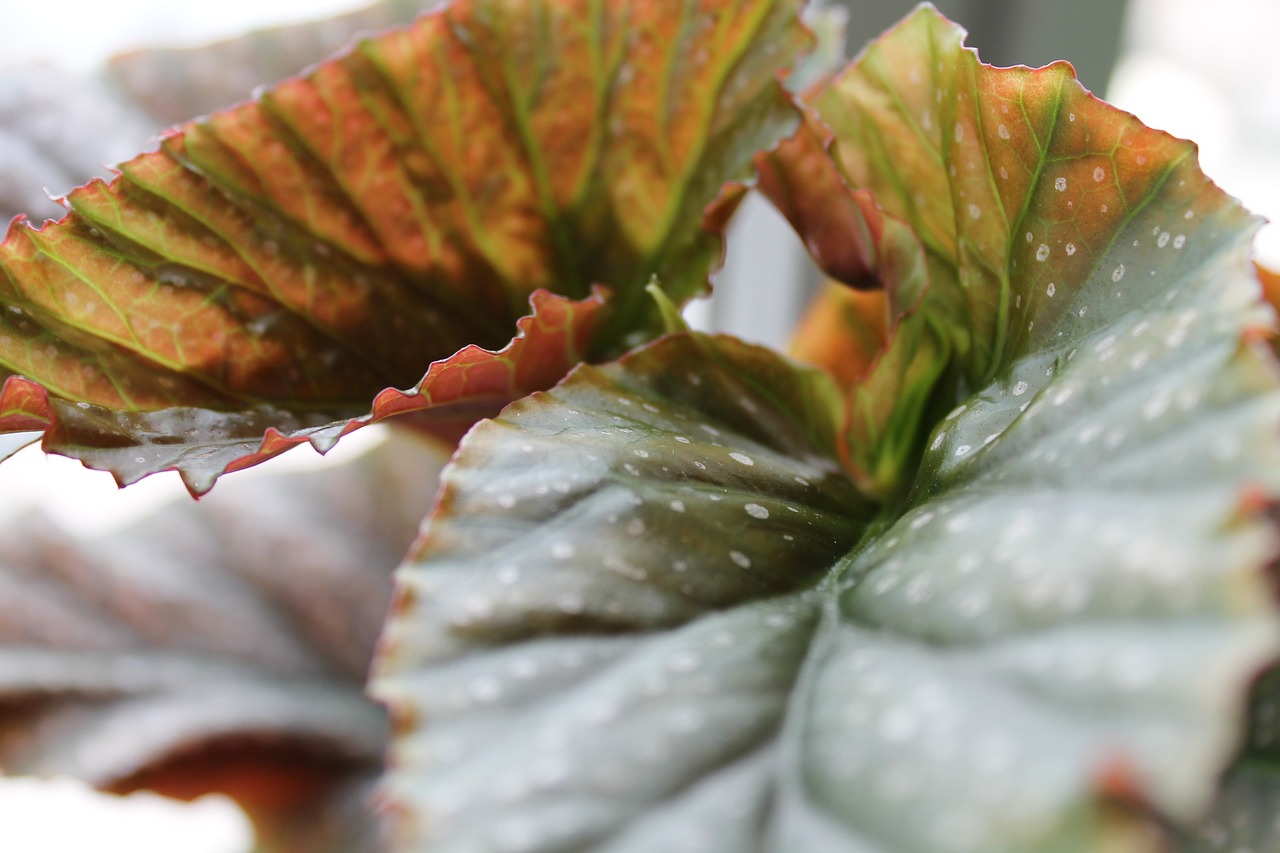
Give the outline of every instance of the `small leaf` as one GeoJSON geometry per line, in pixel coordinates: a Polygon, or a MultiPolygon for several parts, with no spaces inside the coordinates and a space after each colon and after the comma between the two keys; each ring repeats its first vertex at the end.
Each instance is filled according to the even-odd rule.
{"type": "Polygon", "coordinates": [[[751,157],[795,126],[794,110],[775,77],[809,41],[796,16],[798,0],[758,0],[722,15],[723,0],[669,4],[640,0],[599,6],[574,0],[460,0],[405,27],[362,42],[347,55],[277,85],[257,100],[187,125],[165,137],[159,150],[126,163],[112,184],[92,183],[68,195],[69,216],[38,231],[19,223],[0,247],[0,366],[48,389],[54,420],[69,419],[71,404],[88,403],[93,415],[68,424],[66,442],[54,427],[45,448],[91,460],[99,450],[121,480],[176,466],[198,492],[220,474],[277,452],[279,432],[292,443],[310,429],[341,433],[383,389],[412,387],[428,364],[447,360],[468,344],[495,349],[510,340],[531,296],[541,288],[579,302],[599,283],[611,288],[618,306],[593,333],[585,325],[593,350],[604,353],[655,333],[659,317],[642,289],[656,273],[674,302],[703,290],[720,241],[698,227],[723,183],[748,177],[751,157]],[[161,444],[188,445],[182,452],[151,450],[161,444]],[[267,432],[265,447],[245,443],[267,432]]]}
{"type": "Polygon", "coordinates": [[[917,235],[905,224],[883,214],[869,191],[851,190],[828,153],[830,135],[811,114],[798,134],[757,158],[761,189],[795,227],[822,271],[859,292],[830,288],[819,297],[797,335],[793,353],[805,361],[826,368],[849,392],[842,460],[865,494],[888,500],[900,491],[921,449],[921,425],[930,414],[936,385],[950,357],[950,339],[945,324],[955,306],[947,305],[948,291],[930,287],[929,262],[917,235]]]}
{"type": "Polygon", "coordinates": [[[691,330],[677,306],[668,299],[655,277],[645,289],[648,294],[652,297],[657,306],[662,320],[664,333],[672,334],[691,330]]]}
{"type": "MultiPolygon", "coordinates": [[[[0,769],[12,774],[69,775],[121,792],[147,787],[186,799],[215,790],[234,796],[264,830],[283,833],[311,801],[377,771],[384,743],[385,715],[362,696],[364,676],[390,592],[390,573],[430,498],[437,461],[401,441],[361,457],[355,464],[317,474],[247,479],[199,504],[176,504],[126,530],[90,541],[73,539],[42,519],[25,519],[0,544],[0,769]]],[[[294,853],[335,849],[298,844],[285,848],[294,853]]],[[[366,804],[355,823],[373,824],[373,813],[366,804]]]]}

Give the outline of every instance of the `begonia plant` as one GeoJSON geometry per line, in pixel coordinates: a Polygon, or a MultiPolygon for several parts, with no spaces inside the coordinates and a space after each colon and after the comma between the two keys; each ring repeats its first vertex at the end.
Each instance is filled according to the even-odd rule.
{"type": "Polygon", "coordinates": [[[1195,149],[1090,95],[1065,62],[1038,69],[985,66],[956,26],[925,5],[842,68],[813,63],[801,0],[452,0],[230,108],[170,129],[155,149],[68,193],[59,222],[13,222],[0,249],[0,432],[113,473],[121,485],[174,470],[197,497],[226,475],[307,442],[321,451],[377,421],[444,444],[452,455],[412,546],[401,528],[436,482],[425,443],[402,439],[325,487],[324,474],[218,511],[189,506],[107,543],[70,546],[29,526],[0,552],[0,767],[11,773],[73,773],[112,790],[231,791],[257,820],[263,851],[498,853],[783,853],[1266,850],[1280,846],[1280,703],[1276,496],[1280,483],[1280,375],[1270,343],[1275,323],[1249,252],[1258,221],[1199,171],[1195,149]],[[829,278],[787,354],[685,327],[678,309],[707,290],[728,221],[751,188],[772,200],[829,278]],[[408,546],[391,593],[381,552],[408,546]]]}

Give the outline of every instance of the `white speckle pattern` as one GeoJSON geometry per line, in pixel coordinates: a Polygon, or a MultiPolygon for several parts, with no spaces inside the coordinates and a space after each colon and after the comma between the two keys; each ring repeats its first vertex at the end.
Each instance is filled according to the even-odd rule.
{"type": "Polygon", "coordinates": [[[911,521],[909,527],[913,530],[917,530],[925,526],[931,522],[936,515],[932,512],[923,512],[911,521]]]}
{"type": "Polygon", "coordinates": [[[1113,282],[1119,282],[1124,277],[1125,271],[1125,266],[1121,264],[1114,269],[1111,277],[1113,282]]]}
{"type": "Polygon", "coordinates": [[[1046,294],[1051,298],[1055,296],[1056,290],[1056,285],[1051,281],[1046,288],[1046,294]]]}
{"type": "Polygon", "coordinates": [[[1046,244],[1041,243],[1038,247],[1035,255],[1036,261],[1043,262],[1047,260],[1050,254],[1050,247],[1046,244]]]}
{"type": "Polygon", "coordinates": [[[746,454],[734,451],[729,454],[730,457],[741,464],[748,466],[754,466],[754,460],[746,454]]]}
{"type": "Polygon", "coordinates": [[[749,568],[752,564],[751,559],[741,552],[736,550],[732,550],[728,553],[730,558],[735,564],[744,569],[749,568]]]}
{"type": "Polygon", "coordinates": [[[1055,180],[1054,185],[1055,189],[1059,192],[1064,192],[1067,188],[1067,181],[1065,177],[1059,177],[1055,180]]]}
{"type": "Polygon", "coordinates": [[[764,506],[754,503],[747,503],[744,508],[747,514],[756,519],[763,520],[770,518],[769,510],[764,506]]]}
{"type": "Polygon", "coordinates": [[[1094,168],[1092,175],[1095,182],[1102,182],[1106,176],[1105,170],[1101,166],[1094,168]]]}

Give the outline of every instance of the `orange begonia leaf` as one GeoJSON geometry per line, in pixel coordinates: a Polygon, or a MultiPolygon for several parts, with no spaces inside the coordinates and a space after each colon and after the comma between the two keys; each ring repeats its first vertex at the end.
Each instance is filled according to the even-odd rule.
{"type": "Polygon", "coordinates": [[[344,431],[378,418],[448,402],[450,413],[422,416],[432,430],[456,438],[461,414],[486,415],[511,398],[554,382],[583,357],[617,351],[658,331],[658,315],[642,290],[654,274],[676,303],[702,291],[720,253],[719,236],[700,230],[703,213],[725,183],[749,178],[752,156],[794,129],[797,113],[776,78],[810,42],[794,0],[593,3],[586,0],[458,0],[408,26],[361,42],[346,55],[279,84],[249,103],[185,125],[163,139],[159,150],[126,163],[111,183],[93,182],[67,196],[68,217],[38,229],[16,222],[0,249],[0,377],[15,378],[4,399],[26,398],[0,430],[24,430],[51,418],[44,447],[113,471],[122,482],[175,467],[195,493],[206,490],[221,472],[251,464],[305,439],[322,449],[344,431]],[[563,299],[537,298],[527,343],[490,355],[510,341],[531,297],[542,289],[563,299]],[[608,287],[617,310],[602,314],[593,286],[608,287]],[[531,367],[515,360],[537,352],[531,367]]]}
{"type": "Polygon", "coordinates": [[[18,377],[10,380],[29,400],[29,429],[35,429],[41,401],[56,414],[46,433],[46,443],[92,467],[112,471],[122,484],[129,484],[157,470],[178,470],[194,495],[211,489],[218,474],[251,467],[305,442],[325,453],[343,436],[359,428],[393,417],[448,442],[455,442],[477,420],[497,414],[506,403],[555,384],[571,367],[584,359],[604,306],[603,295],[576,302],[540,290],[532,298],[534,313],[518,321],[519,335],[504,348],[495,352],[470,344],[451,357],[433,363],[422,380],[408,390],[389,388],[378,393],[365,415],[310,424],[276,407],[266,407],[234,413],[220,413],[192,407],[173,407],[153,412],[130,412],[48,398],[40,387],[18,377]],[[195,441],[171,440],[192,433],[198,434],[195,441]]]}

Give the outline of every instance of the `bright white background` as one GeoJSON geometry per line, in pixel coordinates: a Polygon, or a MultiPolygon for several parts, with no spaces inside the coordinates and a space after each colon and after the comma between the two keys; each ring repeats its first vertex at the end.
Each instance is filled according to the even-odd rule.
{"type": "MultiPolygon", "coordinates": [[[[1280,219],[1280,66],[1274,62],[1274,35],[1280,31],[1280,4],[1271,0],[1131,0],[1126,52],[1110,87],[1110,98],[1153,125],[1200,142],[1206,172],[1256,210],[1280,219]]],[[[172,0],[46,0],[35,2],[0,1],[0,55],[6,62],[43,61],[76,71],[90,71],[113,52],[148,43],[192,44],[236,34],[249,27],[332,14],[359,6],[358,0],[222,0],[211,3],[179,3],[172,0]]],[[[242,814],[226,799],[207,798],[193,805],[175,804],[146,794],[121,799],[100,797],[69,781],[0,780],[0,846],[19,853],[246,853],[251,835],[242,814]]],[[[87,472],[67,460],[26,453],[0,467],[0,522],[32,503],[44,506],[64,522],[87,531],[103,530],[140,514],[164,500],[186,498],[175,478],[160,475],[118,494],[107,475],[87,472]]],[[[778,219],[758,206],[748,206],[742,228],[754,233],[740,241],[726,278],[747,278],[749,271],[765,270],[771,277],[799,271],[791,239],[777,233],[778,219]]],[[[722,282],[741,294],[735,303],[700,312],[757,339],[777,339],[785,325],[755,308],[760,304],[749,292],[752,281],[722,282]]],[[[1280,267],[1280,229],[1269,227],[1259,244],[1260,257],[1274,267],[1280,267]]],[[[314,454],[299,449],[266,467],[313,465],[314,454]]],[[[349,456],[367,442],[349,442],[334,455],[349,456]]]]}

